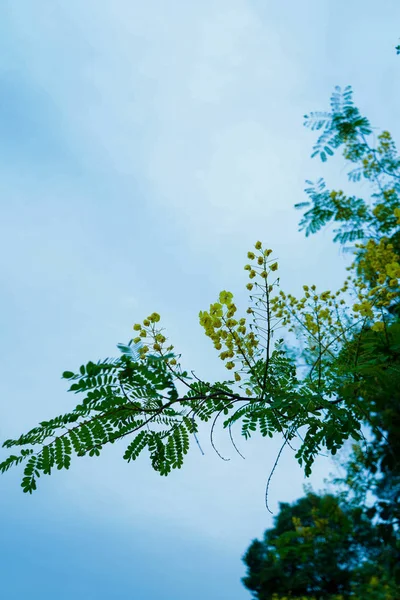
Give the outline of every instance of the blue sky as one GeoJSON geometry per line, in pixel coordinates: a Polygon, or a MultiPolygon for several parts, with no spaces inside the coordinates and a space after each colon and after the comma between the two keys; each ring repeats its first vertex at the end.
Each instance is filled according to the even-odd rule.
{"type": "MultiPolygon", "coordinates": [[[[347,265],[329,231],[308,239],[297,231],[300,214],[292,205],[304,199],[304,180],[325,176],[329,185],[348,186],[341,158],[325,165],[309,158],[315,137],[302,124],[305,112],[327,109],[334,85],[353,85],[356,103],[377,128],[388,128],[398,140],[399,59],[393,50],[399,37],[400,7],[397,1],[352,3],[339,0],[287,1],[206,0],[198,3],[124,0],[2,1],[0,9],[0,236],[2,363],[4,374],[0,383],[0,439],[15,437],[38,422],[71,409],[76,398],[68,394],[60,372],[117,353],[116,344],[131,339],[132,325],[156,310],[176,350],[182,354],[182,365],[204,379],[226,378],[226,372],[198,323],[198,312],[207,308],[223,288],[234,292],[238,306],[247,307],[245,257],[257,238],[273,249],[280,266],[280,285],[288,292],[299,293],[303,283],[316,283],[321,290],[341,286],[347,265]]],[[[0,477],[1,595],[8,600],[66,598],[86,599],[153,598],[170,600],[244,600],[250,596],[239,582],[244,573],[241,557],[252,540],[273,523],[263,504],[265,484],[281,440],[238,440],[246,461],[233,453],[222,431],[216,440],[232,460],[222,463],[203,438],[204,457],[194,443],[183,469],[164,479],[153,472],[145,456],[129,466],[122,459],[124,444],[104,450],[100,459],[76,459],[70,470],[41,479],[37,493],[25,497],[19,487],[20,471],[0,477]]],[[[302,494],[303,475],[290,452],[285,451],[271,485],[270,504],[275,511],[279,501],[293,501],[302,494]]],[[[328,458],[319,457],[311,481],[317,489],[335,467],[328,458]]]]}

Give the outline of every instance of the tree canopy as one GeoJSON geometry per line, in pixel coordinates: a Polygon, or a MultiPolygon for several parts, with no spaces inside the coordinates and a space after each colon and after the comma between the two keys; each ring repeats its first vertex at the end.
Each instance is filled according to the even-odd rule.
{"type": "Polygon", "coordinates": [[[274,526],[265,532],[262,540],[253,540],[243,558],[248,573],[241,581],[257,600],[275,600],[283,598],[326,600],[346,600],[350,598],[357,600],[377,599],[382,591],[389,600],[394,587],[381,576],[386,574],[379,561],[382,555],[382,546],[377,528],[359,507],[343,502],[342,496],[329,494],[319,495],[309,492],[293,504],[281,503],[279,512],[274,519],[274,526]]]}

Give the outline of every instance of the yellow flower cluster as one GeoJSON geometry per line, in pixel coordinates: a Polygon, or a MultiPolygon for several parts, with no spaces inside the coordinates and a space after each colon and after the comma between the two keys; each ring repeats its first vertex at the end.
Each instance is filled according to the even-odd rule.
{"type": "Polygon", "coordinates": [[[371,327],[372,330],[377,332],[384,331],[385,327],[385,323],[381,321],[377,321],[379,322],[375,322],[371,327]]]}
{"type": "MultiPolygon", "coordinates": [[[[153,340],[152,346],[155,351],[162,352],[164,342],[165,344],[167,338],[163,335],[155,328],[154,324],[160,321],[160,315],[154,312],[145,319],[143,320],[143,324],[136,323],[133,327],[134,331],[138,332],[138,336],[132,340],[136,344],[142,341],[144,342],[150,338],[153,340]]],[[[147,352],[149,352],[149,345],[145,345],[139,350],[140,358],[144,359],[147,352]]],[[[176,364],[175,358],[169,361],[170,364],[176,364]]],[[[172,345],[165,349],[170,352],[173,348],[172,345]]]]}
{"type": "Polygon", "coordinates": [[[347,220],[351,219],[352,215],[351,203],[351,199],[346,197],[346,196],[342,190],[336,191],[332,190],[329,195],[334,206],[336,210],[335,220],[347,220]]]}
{"type": "Polygon", "coordinates": [[[279,295],[271,299],[271,310],[276,318],[282,320],[282,326],[290,325],[289,331],[295,331],[295,329],[306,329],[314,338],[318,336],[320,340],[328,334],[335,338],[341,335],[342,331],[342,323],[337,317],[339,305],[346,303],[343,299],[338,301],[337,297],[348,290],[348,277],[341,289],[334,294],[330,290],[317,294],[315,285],[307,286],[309,285],[303,285],[304,295],[302,298],[298,299],[291,294],[286,295],[281,289],[279,295]],[[334,312],[336,312],[335,321],[333,316],[334,312]]]}
{"type": "MultiPolygon", "coordinates": [[[[199,316],[200,324],[204,327],[206,335],[212,339],[215,348],[222,351],[219,355],[222,360],[231,359],[224,365],[230,370],[235,367],[234,359],[239,357],[244,363],[246,359],[254,357],[254,349],[260,344],[253,332],[247,333],[245,318],[238,320],[233,317],[237,309],[233,301],[233,293],[223,290],[219,296],[219,303],[211,304],[209,311],[200,311],[199,316]]],[[[268,258],[273,251],[269,249],[263,250],[261,241],[257,241],[254,248],[259,252],[258,256],[252,251],[247,253],[248,260],[257,262],[253,266],[246,264],[244,269],[249,271],[249,278],[254,279],[257,274],[266,281],[269,272],[278,270],[278,263],[269,264],[268,258]]],[[[259,283],[247,283],[246,288],[250,291],[259,283]]],[[[238,372],[235,372],[235,380],[239,382],[241,378],[238,372]]],[[[251,315],[255,311],[249,307],[246,312],[251,315]]],[[[268,285],[267,293],[271,292],[273,285],[268,285]]],[[[252,390],[246,390],[247,395],[252,395],[252,390]]]]}
{"type": "MultiPolygon", "coordinates": [[[[271,248],[262,251],[262,243],[258,240],[255,245],[255,249],[261,251],[261,255],[257,256],[257,265],[254,265],[254,269],[250,264],[246,264],[244,268],[245,270],[249,271],[249,278],[254,279],[257,274],[256,268],[260,268],[262,270],[258,273],[263,279],[267,279],[268,275],[268,267],[272,271],[276,271],[278,268],[278,263],[276,262],[267,266],[267,264],[271,261],[267,261],[267,259],[272,252],[271,248]]],[[[250,260],[254,261],[256,260],[256,256],[254,252],[248,252],[247,256],[250,260]]],[[[249,283],[246,287],[250,290],[253,288],[253,284],[249,283]]]]}
{"type": "Polygon", "coordinates": [[[385,220],[386,215],[385,214],[385,205],[382,203],[380,203],[376,205],[372,211],[373,215],[379,220],[385,220]]]}
{"type": "MultiPolygon", "coordinates": [[[[360,259],[352,264],[348,269],[356,268],[359,279],[353,281],[359,289],[358,299],[361,300],[352,307],[354,312],[371,319],[375,318],[374,309],[379,309],[390,305],[393,299],[399,296],[400,274],[400,258],[394,250],[393,245],[385,235],[377,242],[371,238],[366,244],[355,244],[359,251],[360,259]],[[363,278],[369,283],[368,291],[363,291],[367,286],[362,282],[363,278]]],[[[372,329],[378,332],[384,330],[385,325],[384,321],[378,321],[372,324],[372,329]]],[[[378,204],[373,211],[377,219],[385,207],[378,204]]],[[[393,211],[400,225],[400,207],[393,211]]]]}
{"type": "Polygon", "coordinates": [[[359,304],[357,303],[353,305],[353,311],[360,314],[360,316],[365,317],[373,318],[374,314],[372,309],[373,305],[368,300],[364,300],[359,304]]]}
{"type": "Polygon", "coordinates": [[[357,244],[356,247],[361,249],[361,258],[357,266],[357,272],[369,282],[370,288],[366,294],[359,294],[359,298],[362,302],[354,306],[354,310],[364,316],[373,317],[372,304],[378,308],[390,305],[391,301],[398,295],[398,290],[400,275],[400,258],[394,251],[393,244],[388,243],[388,238],[384,237],[378,243],[373,240],[369,240],[366,244],[357,244]]]}
{"type": "MultiPolygon", "coordinates": [[[[355,245],[364,251],[358,266],[358,270],[366,274],[371,283],[375,283],[376,279],[382,285],[385,283],[388,277],[400,279],[400,257],[393,251],[393,244],[388,243],[388,239],[384,237],[380,240],[378,244],[373,240],[369,240],[366,245],[362,244],[355,245]]],[[[400,213],[400,209],[396,213],[400,213]]]]}
{"type": "MultiPolygon", "coordinates": [[[[222,290],[219,295],[219,302],[210,305],[209,311],[199,311],[199,320],[205,331],[206,335],[211,338],[216,349],[220,350],[225,347],[219,355],[222,360],[230,359],[234,358],[237,353],[244,353],[251,357],[255,354],[253,349],[259,344],[252,332],[246,334],[246,319],[242,318],[238,320],[234,318],[237,308],[233,302],[233,293],[222,290]]],[[[225,365],[228,370],[234,369],[235,363],[231,360],[229,360],[225,365]]],[[[235,380],[240,381],[240,377],[239,373],[235,373],[235,380]]]]}
{"type": "Polygon", "coordinates": [[[397,150],[396,149],[395,144],[390,133],[391,132],[389,132],[385,130],[379,135],[378,136],[379,144],[377,150],[378,153],[381,154],[392,152],[397,150]]]}
{"type": "Polygon", "coordinates": [[[363,173],[366,178],[371,178],[372,175],[378,171],[379,171],[379,166],[372,153],[370,153],[362,160],[363,168],[363,173]]]}

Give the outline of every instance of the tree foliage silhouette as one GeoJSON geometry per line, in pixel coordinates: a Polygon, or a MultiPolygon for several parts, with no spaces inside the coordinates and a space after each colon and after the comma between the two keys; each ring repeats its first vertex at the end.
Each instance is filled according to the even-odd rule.
{"type": "Polygon", "coordinates": [[[387,575],[382,559],[383,553],[379,530],[359,507],[348,503],[339,495],[326,494],[322,495],[309,492],[293,504],[281,503],[279,512],[274,518],[274,526],[265,532],[262,540],[254,539],[242,559],[248,570],[242,582],[257,600],[350,600],[375,600],[379,599],[395,600],[395,584],[387,575]]]}

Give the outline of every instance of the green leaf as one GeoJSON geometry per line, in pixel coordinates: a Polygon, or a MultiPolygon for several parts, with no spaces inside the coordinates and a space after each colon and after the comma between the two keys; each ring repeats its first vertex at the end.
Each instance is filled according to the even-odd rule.
{"type": "Polygon", "coordinates": [[[75,375],[73,372],[69,371],[64,371],[62,375],[62,378],[66,379],[70,379],[76,376],[75,375]]]}
{"type": "Polygon", "coordinates": [[[146,447],[148,439],[146,431],[142,430],[136,436],[129,445],[126,450],[123,458],[129,462],[136,459],[144,448],[146,447]]]}
{"type": "Polygon", "coordinates": [[[120,350],[123,355],[133,359],[134,361],[138,360],[140,356],[139,353],[139,349],[143,347],[143,344],[140,342],[136,344],[135,343],[132,347],[131,345],[117,344],[118,349],[120,350]]]}

